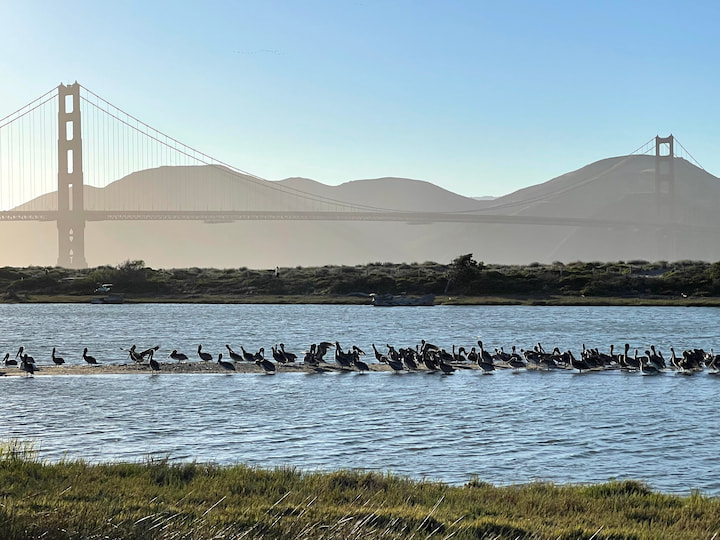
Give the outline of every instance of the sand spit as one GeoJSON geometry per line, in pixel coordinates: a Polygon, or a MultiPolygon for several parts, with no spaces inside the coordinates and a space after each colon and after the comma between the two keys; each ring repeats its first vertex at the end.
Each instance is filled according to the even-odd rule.
{"type": "MultiPolygon", "coordinates": [[[[263,368],[253,363],[238,362],[234,364],[235,370],[230,370],[215,362],[161,362],[159,371],[153,371],[148,364],[109,364],[87,365],[44,365],[36,366],[35,376],[72,375],[101,375],[134,374],[206,374],[213,373],[224,374],[247,373],[264,373],[263,368]]],[[[332,364],[323,365],[317,370],[300,363],[276,365],[276,373],[306,373],[327,372],[352,372],[353,370],[344,369],[332,364]]],[[[0,370],[0,376],[26,376],[25,372],[18,367],[8,366],[0,370]]],[[[390,367],[384,364],[372,364],[370,367],[371,371],[391,371],[390,367]]]]}

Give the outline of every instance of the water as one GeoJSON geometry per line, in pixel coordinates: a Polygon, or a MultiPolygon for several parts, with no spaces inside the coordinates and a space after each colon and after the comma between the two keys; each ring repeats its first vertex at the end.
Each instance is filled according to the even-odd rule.
{"type": "MultiPolygon", "coordinates": [[[[645,480],[655,489],[670,492],[720,494],[720,480],[715,473],[715,458],[720,439],[716,425],[715,397],[720,390],[720,378],[703,372],[689,377],[668,373],[650,377],[616,371],[590,374],[499,371],[486,377],[478,371],[461,370],[452,375],[374,373],[189,375],[147,374],[0,378],[0,391],[7,405],[0,421],[0,437],[33,441],[41,456],[48,459],[81,458],[91,461],[139,461],[152,457],[270,466],[286,465],[312,471],[351,468],[388,471],[407,476],[461,484],[473,477],[499,485],[544,480],[560,483],[586,483],[629,478],[645,480]]],[[[82,349],[87,346],[102,363],[126,363],[126,349],[134,343],[141,349],[160,343],[162,356],[177,348],[194,358],[198,343],[217,355],[227,343],[253,351],[283,341],[287,349],[300,354],[312,342],[338,340],[346,349],[354,343],[362,348],[415,345],[422,338],[449,349],[454,344],[469,347],[482,338],[487,348],[529,348],[539,341],[547,348],[580,350],[583,344],[606,351],[611,343],[620,348],[627,342],[643,351],[653,343],[669,357],[669,347],[718,349],[720,311],[710,308],[683,308],[483,306],[379,309],[366,306],[164,305],[0,305],[3,333],[0,346],[12,356],[22,344],[40,364],[49,364],[52,345],[70,363],[82,364],[82,349]]]]}

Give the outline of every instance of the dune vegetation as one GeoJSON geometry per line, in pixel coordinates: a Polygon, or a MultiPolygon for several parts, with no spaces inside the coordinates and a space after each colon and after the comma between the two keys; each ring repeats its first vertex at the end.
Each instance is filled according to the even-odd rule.
{"type": "Polygon", "coordinates": [[[543,264],[537,263],[521,266],[494,265],[476,261],[471,254],[464,254],[446,264],[430,262],[406,264],[380,262],[354,266],[297,267],[255,270],[246,268],[214,269],[207,268],[151,269],[142,261],[127,261],[119,265],[76,270],[57,267],[0,268],[0,289],[3,301],[87,301],[101,284],[112,284],[112,291],[124,294],[127,301],[339,303],[369,303],[368,293],[422,295],[431,293],[437,295],[439,303],[598,303],[715,305],[720,302],[720,262],[686,261],[671,262],[623,261],[609,263],[585,262],[543,264]]]}
{"type": "Polygon", "coordinates": [[[11,441],[0,449],[0,539],[35,538],[57,539],[92,538],[280,538],[493,539],[675,539],[714,538],[720,531],[720,500],[695,493],[685,496],[657,493],[636,481],[616,481],[595,485],[561,486],[544,483],[499,487],[476,480],[460,487],[427,481],[414,481],[386,474],[357,471],[303,472],[292,469],[263,470],[242,465],[224,466],[196,463],[173,463],[166,460],[131,463],[92,464],[80,461],[41,462],[29,445],[11,441]]]}

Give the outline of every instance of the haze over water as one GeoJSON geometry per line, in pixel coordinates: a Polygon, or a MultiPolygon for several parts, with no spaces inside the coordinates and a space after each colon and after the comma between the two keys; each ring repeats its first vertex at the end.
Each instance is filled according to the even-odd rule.
{"type": "MultiPolygon", "coordinates": [[[[720,379],[703,372],[686,378],[671,372],[649,377],[617,371],[585,374],[500,371],[485,377],[479,371],[459,370],[452,375],[372,373],[364,374],[289,374],[190,375],[150,374],[0,378],[0,391],[11,406],[0,422],[3,436],[35,441],[42,458],[83,458],[91,461],[142,460],[151,457],[258,465],[264,467],[287,465],[307,470],[353,468],[385,471],[459,484],[473,477],[501,485],[547,479],[558,483],[598,482],[616,478],[642,479],[658,490],[686,493],[694,489],[720,494],[720,484],[713,472],[718,438],[714,405],[720,379]]],[[[162,345],[158,357],[177,347],[193,358],[198,344],[217,355],[227,343],[253,350],[282,341],[297,354],[313,342],[338,340],[345,349],[355,344],[364,349],[414,345],[423,338],[448,349],[454,344],[469,347],[480,337],[489,348],[531,347],[540,340],[547,350],[555,346],[579,352],[583,344],[607,351],[611,342],[620,347],[626,342],[643,350],[653,343],[668,357],[670,344],[678,350],[692,347],[717,348],[718,311],[706,308],[446,306],[383,309],[357,306],[175,305],[1,305],[0,315],[7,324],[2,345],[12,355],[23,344],[40,364],[49,364],[50,349],[55,345],[69,363],[80,363],[84,345],[102,362],[126,362],[124,347],[162,345]]]]}

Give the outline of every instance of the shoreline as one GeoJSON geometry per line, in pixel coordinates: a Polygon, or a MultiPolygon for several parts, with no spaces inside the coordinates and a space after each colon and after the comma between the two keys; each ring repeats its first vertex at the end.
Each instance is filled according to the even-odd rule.
{"type": "MultiPolygon", "coordinates": [[[[669,297],[647,296],[620,297],[546,296],[453,296],[441,295],[435,297],[435,306],[490,305],[564,306],[623,306],[646,307],[662,306],[685,307],[720,307],[720,297],[669,297]]],[[[139,296],[126,295],[122,304],[96,304],[96,305],[149,304],[222,304],[339,305],[371,305],[370,298],[354,295],[187,295],[163,296],[139,296]]],[[[85,303],[90,304],[96,295],[28,295],[11,299],[5,298],[0,300],[4,304],[81,304],[85,303]]],[[[416,306],[425,308],[429,306],[416,306]]]]}

